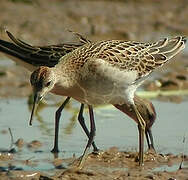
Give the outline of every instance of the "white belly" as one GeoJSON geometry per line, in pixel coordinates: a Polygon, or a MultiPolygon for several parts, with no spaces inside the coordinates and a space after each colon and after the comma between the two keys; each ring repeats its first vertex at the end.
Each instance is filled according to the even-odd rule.
{"type": "Polygon", "coordinates": [[[83,99],[85,103],[93,105],[94,104],[122,104],[128,101],[130,101],[130,99],[134,97],[134,93],[138,85],[134,83],[137,77],[137,72],[135,71],[127,71],[119,70],[118,68],[110,66],[105,61],[101,60],[97,61],[95,59],[95,64],[89,64],[88,67],[85,67],[82,80],[79,84],[82,89],[84,93],[84,95],[83,99]]]}

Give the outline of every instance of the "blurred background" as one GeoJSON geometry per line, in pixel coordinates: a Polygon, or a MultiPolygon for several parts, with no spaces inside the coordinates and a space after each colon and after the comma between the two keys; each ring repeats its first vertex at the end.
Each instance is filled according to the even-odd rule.
{"type": "MultiPolygon", "coordinates": [[[[44,0],[1,0],[0,9],[0,38],[3,39],[8,40],[6,33],[4,31],[5,27],[17,37],[33,45],[46,45],[57,44],[65,42],[73,42],[77,41],[75,35],[68,30],[71,30],[79,33],[93,41],[108,39],[118,39],[142,41],[154,41],[164,37],[169,37],[179,35],[188,35],[188,23],[187,19],[188,15],[188,0],[152,0],[102,0],[104,1],[96,0],[44,0]]],[[[11,96],[15,93],[15,96],[24,96],[30,94],[30,89],[26,92],[25,88],[28,89],[28,81],[22,78],[28,75],[24,70],[16,73],[23,74],[23,76],[18,75],[19,82],[14,79],[13,86],[17,86],[19,92],[17,93],[7,89],[1,88],[0,92],[0,96],[11,96]]],[[[173,61],[173,66],[176,68],[182,65],[183,67],[187,66],[187,62],[181,63],[173,61]]],[[[181,55],[185,54],[188,52],[187,48],[181,55]]],[[[7,82],[1,82],[3,86],[7,85],[7,82]]],[[[0,54],[0,58],[5,56],[0,54]]],[[[8,63],[6,60],[4,63],[8,63]]],[[[14,68],[12,73],[14,74],[14,68]]]]}
{"type": "Polygon", "coordinates": [[[45,44],[60,43],[66,41],[72,41],[74,36],[66,30],[76,31],[80,33],[92,40],[111,39],[120,39],[144,41],[148,40],[152,41],[166,36],[183,35],[188,35],[188,24],[187,20],[188,14],[188,1],[186,0],[140,0],[52,0],[54,1],[46,0],[1,0],[0,11],[1,14],[0,19],[0,27],[2,30],[5,26],[18,37],[34,44],[45,44]]]}

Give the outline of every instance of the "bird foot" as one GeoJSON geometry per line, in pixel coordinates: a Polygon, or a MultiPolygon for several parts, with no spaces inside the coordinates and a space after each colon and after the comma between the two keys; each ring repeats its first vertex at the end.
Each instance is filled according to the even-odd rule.
{"type": "Polygon", "coordinates": [[[100,155],[104,153],[104,151],[97,149],[96,151],[95,149],[92,153],[92,155],[100,155]]]}
{"type": "Polygon", "coordinates": [[[81,170],[83,166],[80,165],[82,158],[82,156],[79,156],[81,157],[74,159],[76,160],[72,160],[74,161],[69,164],[70,169],[77,170],[81,170]]]}
{"type": "Polygon", "coordinates": [[[51,150],[51,153],[59,153],[59,149],[55,147],[51,150]]]}

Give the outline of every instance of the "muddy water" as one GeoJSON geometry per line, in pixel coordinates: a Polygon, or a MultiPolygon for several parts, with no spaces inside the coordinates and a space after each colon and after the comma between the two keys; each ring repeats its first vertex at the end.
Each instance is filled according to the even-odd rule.
{"type": "MultiPolygon", "coordinates": [[[[54,157],[50,152],[53,145],[54,123],[54,114],[57,107],[53,105],[53,101],[49,103],[52,105],[41,108],[35,117],[32,128],[28,123],[30,113],[26,98],[21,99],[7,100],[0,100],[1,121],[0,126],[0,150],[2,151],[10,149],[11,139],[7,128],[11,128],[11,129],[15,143],[19,138],[23,138],[24,142],[23,147],[19,148],[14,145],[17,152],[14,155],[14,161],[9,160],[5,162],[1,161],[0,166],[6,170],[10,164],[16,167],[15,168],[32,171],[33,170],[38,170],[50,173],[56,168],[53,164],[54,157]],[[34,148],[29,147],[29,144],[34,140],[39,141],[34,148]],[[26,163],[30,158],[32,160],[32,164],[26,163]]],[[[153,127],[153,133],[155,142],[155,146],[158,153],[168,153],[179,154],[183,152],[188,155],[188,143],[186,143],[188,136],[187,131],[187,113],[188,102],[183,102],[180,104],[176,104],[154,100],[153,103],[156,109],[158,117],[153,127]],[[184,136],[186,139],[185,143],[183,143],[184,136]]],[[[95,115],[97,130],[97,135],[95,140],[98,147],[102,150],[108,149],[113,146],[117,146],[120,150],[133,151],[137,151],[138,137],[137,124],[111,106],[105,106],[95,108],[95,115]]],[[[87,139],[80,126],[77,120],[77,113],[79,109],[79,104],[73,100],[70,105],[64,111],[61,119],[59,147],[61,151],[58,156],[61,158],[67,158],[75,156],[79,157],[83,151],[85,144],[86,146],[87,139]]],[[[178,168],[175,166],[167,167],[165,166],[155,170],[166,170],[171,171],[178,168]]],[[[88,114],[86,109],[84,116],[86,121],[88,122],[88,114]]]]}

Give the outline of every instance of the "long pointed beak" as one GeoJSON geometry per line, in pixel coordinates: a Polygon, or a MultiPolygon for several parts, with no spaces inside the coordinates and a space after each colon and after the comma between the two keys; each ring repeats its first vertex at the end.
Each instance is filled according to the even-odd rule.
{"type": "Polygon", "coordinates": [[[38,92],[37,91],[34,95],[34,101],[32,110],[30,119],[29,124],[30,125],[32,125],[33,116],[35,113],[36,108],[38,104],[38,103],[40,100],[41,99],[38,92]]]}

